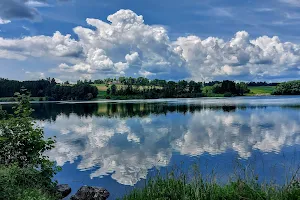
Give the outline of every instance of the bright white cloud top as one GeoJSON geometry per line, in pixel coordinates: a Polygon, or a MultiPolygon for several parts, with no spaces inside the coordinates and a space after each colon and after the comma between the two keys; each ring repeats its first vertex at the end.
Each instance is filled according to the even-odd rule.
{"type": "Polygon", "coordinates": [[[77,40],[68,35],[62,35],[58,30],[52,37],[41,35],[16,39],[0,38],[0,58],[7,59],[25,60],[34,57],[39,57],[56,60],[60,63],[49,71],[59,78],[71,76],[75,80],[79,78],[89,78],[94,79],[107,77],[130,76],[146,76],[150,78],[177,79],[184,78],[191,78],[195,80],[204,81],[219,79],[258,80],[273,79],[300,75],[300,45],[288,42],[283,42],[276,36],[272,37],[264,36],[252,39],[246,31],[237,32],[231,40],[225,41],[219,38],[210,37],[203,39],[193,35],[185,37],[180,37],[175,40],[171,40],[165,27],[156,25],[147,25],[142,17],[130,10],[121,10],[107,17],[108,22],[89,18],[85,21],[90,27],[75,27],[74,32],[79,36],[77,40]]]}

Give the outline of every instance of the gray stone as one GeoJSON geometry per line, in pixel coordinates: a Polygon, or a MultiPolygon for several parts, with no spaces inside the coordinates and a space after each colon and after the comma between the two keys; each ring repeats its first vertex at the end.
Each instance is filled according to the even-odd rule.
{"type": "Polygon", "coordinates": [[[57,185],[57,193],[58,191],[61,195],[63,199],[64,198],[68,196],[71,192],[71,187],[70,189],[69,185],[65,184],[59,184],[61,185],[57,185]]]}
{"type": "Polygon", "coordinates": [[[99,187],[83,186],[78,190],[76,194],[71,197],[71,200],[106,200],[109,196],[110,194],[106,189],[99,187]]]}

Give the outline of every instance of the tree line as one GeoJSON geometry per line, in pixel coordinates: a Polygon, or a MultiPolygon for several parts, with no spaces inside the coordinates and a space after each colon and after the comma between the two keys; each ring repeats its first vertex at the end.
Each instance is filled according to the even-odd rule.
{"type": "Polygon", "coordinates": [[[87,82],[79,81],[74,85],[64,84],[57,84],[54,78],[50,78],[34,81],[21,81],[11,80],[0,78],[0,97],[13,97],[15,93],[25,89],[34,97],[41,97],[41,100],[44,96],[45,99],[50,101],[63,100],[90,100],[97,97],[98,91],[96,87],[91,85],[87,82]]]}
{"type": "Polygon", "coordinates": [[[274,83],[270,82],[272,83],[262,82],[250,82],[246,84],[249,86],[276,86],[280,83],[274,83]]]}
{"type": "MultiPolygon", "coordinates": [[[[137,81],[138,79],[126,79],[121,87],[118,88],[116,84],[112,84],[107,90],[107,97],[110,98],[110,96],[134,96],[140,98],[148,99],[157,98],[186,98],[207,96],[207,92],[203,91],[204,84],[201,82],[189,81],[181,80],[177,82],[173,81],[152,80],[153,84],[149,86],[147,79],[140,79],[145,81],[143,82],[137,81]]],[[[224,94],[224,96],[241,96],[246,93],[250,92],[246,83],[236,83],[233,81],[226,80],[214,84],[211,89],[212,93],[219,94],[224,94]]]]}
{"type": "Polygon", "coordinates": [[[158,86],[162,87],[168,84],[166,80],[155,79],[151,80],[147,78],[143,77],[134,78],[132,77],[120,77],[118,78],[114,78],[98,79],[93,82],[95,84],[117,84],[128,85],[147,86],[158,86]]]}
{"type": "MultiPolygon", "coordinates": [[[[202,96],[201,92],[202,87],[202,83],[193,81],[188,82],[183,80],[177,82],[171,81],[163,81],[155,80],[157,84],[149,85],[144,82],[130,82],[125,81],[119,89],[115,84],[110,85],[112,86],[107,89],[107,95],[120,96],[138,96],[141,98],[149,99],[158,98],[169,98],[198,97],[202,96]]],[[[128,79],[131,80],[133,79],[128,79]]]]}
{"type": "Polygon", "coordinates": [[[296,81],[292,81],[280,83],[273,92],[272,94],[275,95],[300,95],[300,81],[298,80],[296,81]]]}
{"type": "Polygon", "coordinates": [[[181,80],[177,82],[157,79],[152,80],[144,77],[133,78],[131,77],[120,77],[118,78],[110,78],[93,80],[78,80],[76,84],[71,84],[67,81],[62,84],[56,83],[54,78],[50,78],[33,81],[19,81],[0,78],[0,97],[13,97],[15,92],[19,92],[21,89],[26,88],[30,92],[32,97],[39,97],[44,100],[90,100],[97,97],[98,93],[98,89],[92,84],[104,84],[108,87],[105,98],[113,98],[115,97],[119,99],[136,98],[144,99],[167,98],[187,98],[207,96],[242,96],[250,91],[248,87],[251,86],[277,86],[273,93],[274,95],[279,94],[299,94],[299,81],[295,81],[284,83],[250,82],[236,82],[228,80],[221,81],[201,82],[181,80]]]}
{"type": "MultiPolygon", "coordinates": [[[[268,83],[264,81],[265,82],[254,82],[253,81],[245,83],[248,85],[246,86],[276,86],[280,83],[275,83],[277,82],[273,83],[274,82],[268,83]]],[[[223,82],[221,81],[209,81],[211,82],[206,82],[205,81],[204,86],[212,86],[217,84],[221,84],[223,82]]]]}
{"type": "MultiPolygon", "coordinates": [[[[134,78],[132,77],[121,77],[117,78],[96,79],[94,82],[90,80],[88,82],[96,84],[119,84],[130,85],[149,86],[157,86],[164,87],[167,83],[169,81],[164,80],[156,79],[151,80],[147,78],[143,77],[134,78]]],[[[245,83],[249,86],[276,86],[280,83],[275,82],[273,83],[274,82],[269,83],[265,81],[263,82],[258,82],[250,81],[252,82],[247,82],[245,83]]],[[[203,86],[212,86],[216,84],[220,84],[224,81],[211,81],[209,82],[202,82],[203,86]]]]}

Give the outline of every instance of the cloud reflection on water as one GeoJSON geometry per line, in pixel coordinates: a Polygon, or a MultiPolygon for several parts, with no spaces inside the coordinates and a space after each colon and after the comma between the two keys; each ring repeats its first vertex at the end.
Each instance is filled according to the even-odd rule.
{"type": "Polygon", "coordinates": [[[229,150],[235,150],[240,157],[246,159],[250,157],[253,150],[258,150],[265,153],[272,152],[280,152],[283,147],[300,144],[300,113],[296,110],[277,107],[273,108],[267,108],[240,109],[235,112],[224,112],[227,110],[213,109],[201,109],[194,112],[181,113],[175,112],[165,114],[150,114],[142,117],[134,116],[128,118],[115,115],[111,116],[99,115],[99,112],[109,112],[99,106],[98,115],[81,117],[75,114],[66,115],[62,114],[58,115],[55,122],[43,122],[46,132],[57,136],[56,147],[48,153],[50,158],[62,166],[67,162],[73,162],[80,158],[77,168],[81,170],[91,169],[91,178],[109,175],[120,184],[129,185],[134,185],[140,180],[146,178],[149,169],[154,167],[158,168],[168,166],[174,152],[178,152],[182,155],[193,156],[199,156],[206,152],[212,155],[222,154],[229,150]]]}

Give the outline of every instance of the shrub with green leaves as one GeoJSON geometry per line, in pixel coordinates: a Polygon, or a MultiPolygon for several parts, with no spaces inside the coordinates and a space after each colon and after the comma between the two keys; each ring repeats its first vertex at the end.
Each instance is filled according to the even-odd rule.
{"type": "Polygon", "coordinates": [[[14,114],[8,114],[0,109],[0,116],[0,173],[0,196],[8,195],[7,199],[14,199],[11,193],[20,193],[26,192],[36,196],[39,193],[43,193],[40,188],[44,188],[52,190],[57,183],[51,180],[59,168],[55,167],[53,162],[49,161],[48,157],[44,155],[44,152],[54,147],[54,143],[55,141],[50,138],[45,140],[43,130],[35,124],[34,120],[30,117],[32,110],[30,107],[29,96],[27,93],[21,94],[17,92],[16,97],[17,103],[14,107],[14,114]],[[15,188],[21,189],[23,191],[16,190],[15,188]],[[30,191],[26,189],[27,187],[30,191]]]}
{"type": "Polygon", "coordinates": [[[1,136],[0,145],[1,146],[0,153],[0,164],[6,165],[15,164],[21,167],[29,165],[36,165],[36,167],[44,167],[44,163],[48,165],[47,158],[42,154],[47,150],[52,148],[54,144],[54,140],[50,139],[44,139],[44,134],[43,130],[36,125],[31,117],[32,110],[30,107],[29,96],[26,94],[19,94],[18,92],[17,96],[18,104],[14,108],[14,114],[7,114],[3,116],[0,122],[0,138],[1,136]]]}

